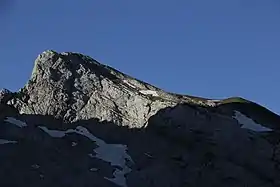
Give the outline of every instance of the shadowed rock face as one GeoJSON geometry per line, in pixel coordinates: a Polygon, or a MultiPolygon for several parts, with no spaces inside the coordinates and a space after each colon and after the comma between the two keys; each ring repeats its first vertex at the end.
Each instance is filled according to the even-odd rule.
{"type": "Polygon", "coordinates": [[[0,171],[1,175],[0,186],[74,186],[116,186],[141,187],[220,186],[252,186],[269,187],[280,186],[280,174],[279,170],[280,156],[279,131],[280,117],[264,108],[252,102],[222,104],[222,100],[212,100],[169,93],[153,86],[133,78],[98,62],[87,56],[76,53],[58,53],[54,51],[44,51],[36,60],[31,77],[27,84],[17,93],[12,93],[7,90],[0,91],[0,171]]]}

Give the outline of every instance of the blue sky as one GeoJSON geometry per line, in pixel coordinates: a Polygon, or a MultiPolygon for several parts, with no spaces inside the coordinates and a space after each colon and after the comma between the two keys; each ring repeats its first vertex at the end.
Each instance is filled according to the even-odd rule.
{"type": "Polygon", "coordinates": [[[0,79],[0,87],[16,91],[26,83],[31,73],[34,61],[38,54],[47,49],[52,49],[59,52],[66,51],[72,51],[84,53],[91,56],[102,63],[109,65],[125,73],[155,85],[168,91],[211,98],[223,98],[231,96],[241,96],[259,103],[280,114],[279,98],[280,94],[279,80],[280,58],[280,0],[274,0],[180,0],[143,0],[139,1],[117,0],[85,0],[81,1],[59,0],[40,1],[36,0],[20,1],[2,0],[0,4],[0,48],[1,54],[0,79]]]}

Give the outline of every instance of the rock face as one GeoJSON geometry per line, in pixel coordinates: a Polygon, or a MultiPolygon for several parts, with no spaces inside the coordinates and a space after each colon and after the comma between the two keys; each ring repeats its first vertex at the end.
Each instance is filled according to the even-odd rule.
{"type": "Polygon", "coordinates": [[[161,91],[154,87],[136,80],[99,63],[89,57],[78,54],[70,53],[63,53],[59,54],[53,51],[46,51],[40,55],[36,60],[34,69],[30,80],[21,92],[22,96],[19,100],[13,101],[20,111],[20,113],[50,115],[72,122],[83,119],[97,118],[101,120],[111,121],[120,125],[126,125],[132,127],[141,127],[146,123],[150,116],[154,114],[160,109],[176,103],[169,101],[163,101],[159,99],[151,99],[158,97],[161,91]]]}
{"type": "Polygon", "coordinates": [[[239,98],[231,98],[224,100],[213,100],[169,93],[102,64],[87,56],[76,53],[59,53],[49,50],[40,54],[36,60],[31,77],[27,84],[17,93],[12,93],[7,90],[0,91],[0,171],[1,175],[0,186],[68,186],[83,187],[89,186],[168,187],[193,186],[249,186],[272,187],[280,186],[280,138],[279,133],[280,117],[255,103],[239,98]]]}

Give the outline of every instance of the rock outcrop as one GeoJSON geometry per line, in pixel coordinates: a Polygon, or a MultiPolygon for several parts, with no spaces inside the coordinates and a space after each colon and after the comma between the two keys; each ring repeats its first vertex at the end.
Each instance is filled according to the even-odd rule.
{"type": "Polygon", "coordinates": [[[89,57],[81,54],[68,52],[60,53],[49,50],[39,55],[35,62],[34,68],[30,79],[24,87],[17,93],[12,93],[7,90],[0,90],[0,171],[1,175],[0,186],[77,186],[108,186],[151,187],[158,186],[162,187],[199,186],[236,186],[275,187],[280,186],[280,125],[280,117],[258,104],[239,98],[231,98],[224,100],[214,100],[170,93],[151,85],[124,74],[89,57]]]}
{"type": "Polygon", "coordinates": [[[20,92],[21,96],[10,102],[19,109],[20,113],[31,114],[51,115],[58,118],[62,118],[66,121],[72,122],[85,119],[97,118],[101,120],[113,121],[115,123],[121,125],[126,125],[132,127],[141,127],[146,123],[150,116],[154,115],[158,110],[167,106],[171,106],[176,103],[170,98],[163,99],[159,96],[164,94],[162,91],[152,86],[129,77],[109,67],[102,65],[89,57],[74,53],[57,53],[53,51],[46,51],[40,55],[36,60],[32,75],[28,83],[20,92]]]}

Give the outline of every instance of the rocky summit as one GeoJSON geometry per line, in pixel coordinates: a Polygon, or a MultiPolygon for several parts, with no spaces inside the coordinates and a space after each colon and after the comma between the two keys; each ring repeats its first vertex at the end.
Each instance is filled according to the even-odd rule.
{"type": "Polygon", "coordinates": [[[237,97],[220,100],[214,100],[185,95],[170,93],[120,72],[93,59],[88,56],[77,53],[67,52],[60,53],[50,50],[39,55],[35,61],[34,67],[30,78],[24,87],[15,93],[2,89],[0,93],[0,186],[7,187],[121,187],[245,187],[280,187],[280,117],[267,109],[253,102],[237,97]]]}

